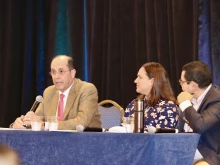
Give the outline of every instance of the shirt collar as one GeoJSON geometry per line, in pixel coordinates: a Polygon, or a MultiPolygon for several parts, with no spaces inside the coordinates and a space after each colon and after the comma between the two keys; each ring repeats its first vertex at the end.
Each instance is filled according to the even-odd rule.
{"type": "Polygon", "coordinates": [[[201,103],[205,96],[208,92],[211,87],[212,84],[210,84],[202,94],[202,96],[201,94],[197,100],[194,98],[192,99],[192,103],[201,103]]]}
{"type": "MultiPolygon", "coordinates": [[[[65,94],[63,95],[68,96],[70,90],[74,82],[73,82],[69,88],[62,93],[63,92],[59,91],[59,95],[61,94],[65,94]]],[[[67,98],[67,97],[66,96],[66,98],[67,98]]]]}

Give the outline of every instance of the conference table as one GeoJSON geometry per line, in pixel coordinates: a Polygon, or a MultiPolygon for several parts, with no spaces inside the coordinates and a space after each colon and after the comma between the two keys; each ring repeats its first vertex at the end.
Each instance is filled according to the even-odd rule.
{"type": "Polygon", "coordinates": [[[200,136],[199,134],[193,133],[163,133],[159,134],[139,133],[121,133],[99,132],[93,132],[49,131],[15,130],[11,129],[4,130],[0,129],[0,143],[6,143],[18,153],[22,161],[22,165],[193,165],[193,159],[200,136]]]}

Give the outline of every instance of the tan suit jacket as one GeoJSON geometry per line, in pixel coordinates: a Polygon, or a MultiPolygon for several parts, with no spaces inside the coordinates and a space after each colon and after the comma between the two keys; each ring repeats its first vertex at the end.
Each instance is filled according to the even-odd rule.
{"type": "MultiPolygon", "coordinates": [[[[74,81],[73,85],[70,90],[67,100],[66,105],[64,112],[64,120],[59,122],[58,130],[59,129],[66,129],[70,130],[75,129],[77,125],[82,125],[86,127],[101,127],[100,115],[98,109],[98,96],[96,87],[92,84],[87,82],[82,81],[79,79],[75,78],[74,81]]],[[[56,114],[59,96],[59,92],[55,87],[54,85],[45,89],[43,97],[44,99],[42,103],[40,104],[35,113],[40,116],[55,116],[56,114]]]]}

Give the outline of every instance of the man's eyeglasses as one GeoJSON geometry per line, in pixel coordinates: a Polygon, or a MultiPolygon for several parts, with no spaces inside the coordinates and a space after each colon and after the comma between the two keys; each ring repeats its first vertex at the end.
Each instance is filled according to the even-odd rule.
{"type": "Polygon", "coordinates": [[[73,69],[67,70],[66,71],[61,69],[61,70],[56,71],[54,70],[53,70],[48,73],[52,76],[55,76],[57,73],[62,76],[66,73],[64,72],[71,71],[73,69]]]}
{"type": "Polygon", "coordinates": [[[189,83],[191,81],[185,81],[181,79],[179,79],[179,83],[182,84],[186,82],[189,83]]]}

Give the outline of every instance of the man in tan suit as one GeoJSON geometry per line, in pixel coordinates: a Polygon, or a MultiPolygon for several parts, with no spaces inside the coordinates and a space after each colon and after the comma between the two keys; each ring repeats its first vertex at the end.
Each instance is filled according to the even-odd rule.
{"type": "Polygon", "coordinates": [[[87,82],[82,81],[75,77],[76,71],[73,65],[73,60],[71,57],[64,55],[59,55],[54,58],[51,63],[51,70],[50,74],[51,74],[54,85],[49,87],[45,89],[43,97],[44,99],[37,109],[35,113],[30,111],[24,116],[22,116],[16,119],[13,125],[14,128],[24,128],[25,120],[37,115],[46,117],[47,116],[58,116],[62,119],[59,120],[58,129],[76,129],[76,125],[82,125],[86,127],[101,127],[100,115],[98,111],[98,96],[96,87],[92,84],[87,82]],[[62,100],[64,110],[62,115],[60,116],[59,107],[62,93],[64,95],[63,102],[62,100]]]}

